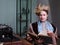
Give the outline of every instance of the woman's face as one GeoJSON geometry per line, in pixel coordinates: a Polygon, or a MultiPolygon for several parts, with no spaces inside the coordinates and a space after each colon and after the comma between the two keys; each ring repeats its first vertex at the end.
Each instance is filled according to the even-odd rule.
{"type": "Polygon", "coordinates": [[[44,22],[45,21],[47,20],[48,15],[45,11],[41,11],[39,17],[40,21],[44,22]]]}

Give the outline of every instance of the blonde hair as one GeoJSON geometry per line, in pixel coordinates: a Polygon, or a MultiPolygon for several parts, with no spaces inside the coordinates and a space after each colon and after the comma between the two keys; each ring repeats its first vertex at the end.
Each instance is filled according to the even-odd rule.
{"type": "Polygon", "coordinates": [[[44,5],[38,4],[36,8],[35,7],[35,11],[36,15],[39,15],[41,11],[43,11],[47,12],[47,15],[49,10],[50,10],[49,6],[50,7],[49,5],[44,5]]]}

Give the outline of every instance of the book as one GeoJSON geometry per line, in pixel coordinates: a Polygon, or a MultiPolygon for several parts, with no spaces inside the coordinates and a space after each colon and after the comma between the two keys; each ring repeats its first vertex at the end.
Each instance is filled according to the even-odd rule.
{"type": "Polygon", "coordinates": [[[47,31],[48,30],[44,30],[37,35],[41,36],[48,36],[47,31]]]}
{"type": "Polygon", "coordinates": [[[45,35],[41,33],[38,34],[38,35],[34,33],[30,33],[29,31],[28,35],[29,34],[31,38],[35,39],[39,39],[40,37],[40,39],[51,38],[49,36],[45,34],[45,35]]]}

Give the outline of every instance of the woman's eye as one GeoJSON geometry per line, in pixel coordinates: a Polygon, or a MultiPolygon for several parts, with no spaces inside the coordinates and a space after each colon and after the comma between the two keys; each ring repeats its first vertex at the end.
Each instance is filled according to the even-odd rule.
{"type": "Polygon", "coordinates": [[[40,16],[45,16],[45,14],[41,14],[40,16]]]}

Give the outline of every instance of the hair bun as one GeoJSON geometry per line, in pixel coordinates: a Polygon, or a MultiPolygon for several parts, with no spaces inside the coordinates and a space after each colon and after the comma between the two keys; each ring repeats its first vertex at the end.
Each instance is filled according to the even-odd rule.
{"type": "Polygon", "coordinates": [[[39,11],[45,10],[49,11],[50,10],[49,5],[44,5],[38,4],[36,8],[35,9],[35,13],[38,14],[41,12],[39,11]]]}

